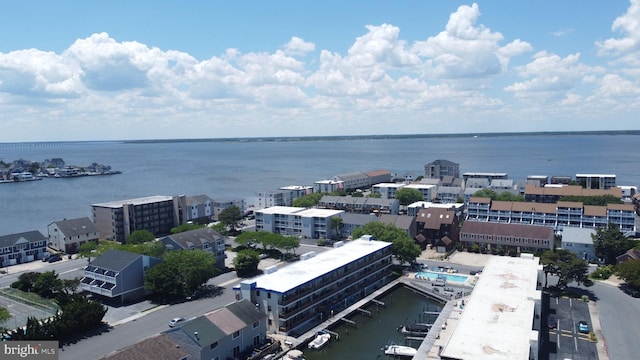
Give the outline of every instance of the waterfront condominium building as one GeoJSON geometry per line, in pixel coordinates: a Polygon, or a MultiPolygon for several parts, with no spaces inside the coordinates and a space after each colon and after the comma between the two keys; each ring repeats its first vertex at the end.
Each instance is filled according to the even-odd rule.
{"type": "Polygon", "coordinates": [[[634,206],[630,204],[610,204],[605,206],[585,205],[581,202],[558,201],[554,203],[520,202],[497,201],[486,198],[475,197],[470,199],[467,209],[467,221],[475,221],[542,225],[554,227],[577,227],[593,229],[606,226],[610,223],[617,225],[623,233],[636,233],[636,215],[634,206]]]}
{"type": "Polygon", "coordinates": [[[608,189],[616,186],[616,175],[612,174],[576,174],[576,181],[584,187],[588,189],[608,189]]]}
{"type": "Polygon", "coordinates": [[[147,197],[101,203],[92,205],[93,220],[102,238],[124,242],[131,233],[137,230],[146,230],[157,236],[169,234],[171,229],[185,222],[187,217],[184,213],[186,206],[186,200],[184,196],[158,196],[147,197]]]}
{"type": "Polygon", "coordinates": [[[265,274],[252,279],[245,280],[233,288],[237,299],[248,299],[267,314],[267,331],[283,333],[289,336],[298,336],[330,316],[354,304],[389,282],[389,268],[392,263],[391,243],[373,240],[368,235],[346,243],[338,242],[334,244],[334,249],[318,254],[313,252],[302,255],[300,261],[281,268],[272,267],[265,270],[265,274]]]}
{"type": "Polygon", "coordinates": [[[460,164],[452,162],[448,160],[444,160],[440,159],[427,164],[424,166],[425,174],[425,178],[431,178],[442,179],[446,176],[450,176],[454,178],[460,178],[459,165],[460,164]]]}
{"type": "Polygon", "coordinates": [[[345,211],[339,210],[293,207],[276,206],[264,209],[255,211],[255,227],[256,231],[265,231],[280,234],[287,236],[295,236],[316,239],[326,238],[331,235],[330,222],[331,218],[336,216],[340,217],[345,211]]]}

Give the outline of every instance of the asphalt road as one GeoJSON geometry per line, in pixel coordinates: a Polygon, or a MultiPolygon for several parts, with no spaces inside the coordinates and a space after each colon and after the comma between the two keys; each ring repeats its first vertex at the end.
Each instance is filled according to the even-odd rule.
{"type": "Polygon", "coordinates": [[[616,287],[606,284],[596,283],[595,285],[587,289],[592,291],[597,299],[597,305],[601,327],[605,338],[605,343],[610,360],[619,360],[636,359],[640,357],[640,298],[634,298],[628,295],[616,287]]]}

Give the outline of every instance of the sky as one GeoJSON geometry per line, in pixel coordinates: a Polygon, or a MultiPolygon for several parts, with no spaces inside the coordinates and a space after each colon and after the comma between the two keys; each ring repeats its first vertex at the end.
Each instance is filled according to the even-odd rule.
{"type": "Polygon", "coordinates": [[[8,0],[0,7],[0,142],[73,141],[145,139],[180,139],[355,135],[618,130],[640,130],[640,0],[436,1],[359,1],[244,1],[142,0],[130,1],[8,0]]]}

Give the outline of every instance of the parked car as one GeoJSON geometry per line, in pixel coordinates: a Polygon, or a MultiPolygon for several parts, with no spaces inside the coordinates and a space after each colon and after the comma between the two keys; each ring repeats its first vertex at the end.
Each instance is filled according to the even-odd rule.
{"type": "Polygon", "coordinates": [[[444,290],[446,292],[454,292],[454,289],[450,287],[445,287],[444,290]]]}
{"type": "Polygon", "coordinates": [[[578,329],[580,333],[589,333],[589,327],[586,321],[579,321],[578,324],[578,329]]]}
{"type": "Polygon", "coordinates": [[[175,317],[169,321],[169,327],[173,327],[186,320],[184,317],[175,317]]]}
{"type": "Polygon", "coordinates": [[[50,263],[51,263],[63,260],[62,259],[62,256],[59,254],[52,254],[48,257],[47,261],[50,263]]]}

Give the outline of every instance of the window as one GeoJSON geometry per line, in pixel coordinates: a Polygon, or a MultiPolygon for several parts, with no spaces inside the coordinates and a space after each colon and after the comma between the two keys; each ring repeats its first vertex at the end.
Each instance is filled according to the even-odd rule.
{"type": "Polygon", "coordinates": [[[218,343],[219,342],[215,342],[210,345],[210,349],[213,349],[217,347],[218,343]]]}
{"type": "Polygon", "coordinates": [[[238,331],[234,332],[232,335],[232,339],[235,339],[239,337],[240,336],[240,332],[238,331]]]}
{"type": "Polygon", "coordinates": [[[253,323],[253,328],[257,328],[259,325],[259,321],[253,323]]]}

